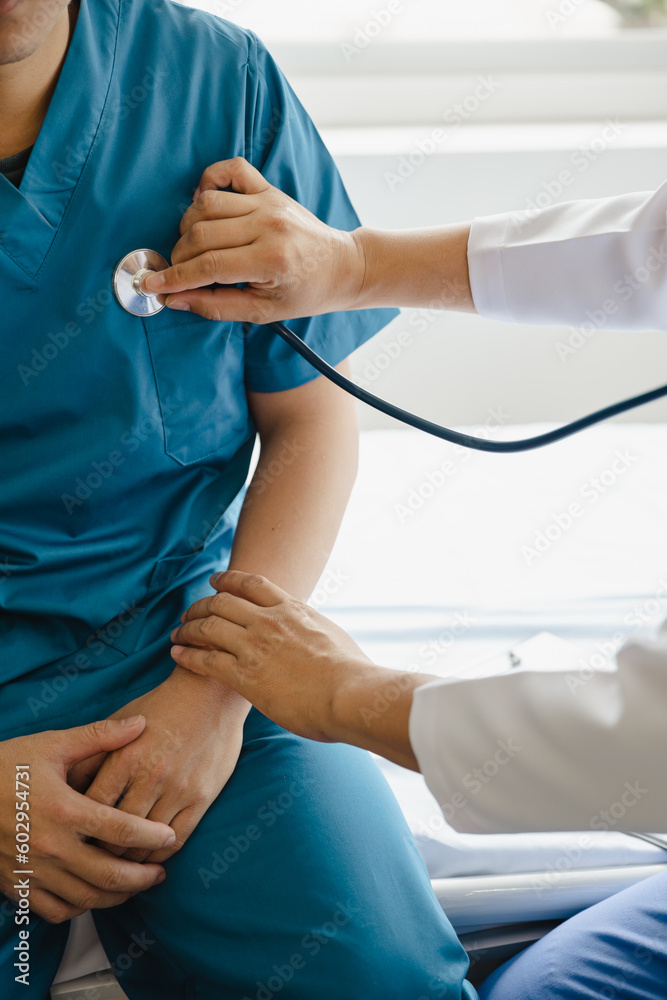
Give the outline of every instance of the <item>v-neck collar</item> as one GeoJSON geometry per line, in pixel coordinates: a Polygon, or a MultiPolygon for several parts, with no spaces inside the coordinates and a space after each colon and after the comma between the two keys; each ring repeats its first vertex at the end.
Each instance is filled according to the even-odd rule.
{"type": "Polygon", "coordinates": [[[109,90],[117,50],[121,0],[80,0],[78,18],[65,60],[45,118],[18,189],[5,177],[0,175],[0,251],[9,256],[28,276],[36,277],[48,255],[86,166],[99,129],[109,90]]]}

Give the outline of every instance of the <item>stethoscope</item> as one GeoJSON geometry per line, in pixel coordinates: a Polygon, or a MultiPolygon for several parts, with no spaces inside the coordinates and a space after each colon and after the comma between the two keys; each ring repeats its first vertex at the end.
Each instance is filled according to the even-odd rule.
{"type": "MultiPolygon", "coordinates": [[[[617,403],[551,431],[530,438],[512,441],[494,441],[451,430],[398,407],[358,386],[340,373],[316,353],[296,334],[281,322],[266,324],[272,329],[321,374],[360,401],[397,420],[431,435],[457,445],[481,451],[501,453],[513,453],[527,451],[555,443],[607,419],[667,396],[667,385],[617,403]]],[[[135,316],[148,318],[157,314],[165,307],[158,299],[156,294],[144,290],[141,285],[148,274],[169,268],[167,260],[156,251],[141,249],[124,256],[116,266],[113,277],[113,289],[118,302],[129,313],[135,316]]]]}

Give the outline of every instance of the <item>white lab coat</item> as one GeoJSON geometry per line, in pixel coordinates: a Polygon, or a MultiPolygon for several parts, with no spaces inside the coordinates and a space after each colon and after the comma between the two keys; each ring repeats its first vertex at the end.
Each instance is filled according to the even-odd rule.
{"type": "MultiPolygon", "coordinates": [[[[600,672],[574,688],[567,674],[521,670],[480,680],[446,679],[416,689],[410,719],[410,739],[422,772],[453,828],[470,833],[604,829],[658,832],[667,829],[667,622],[654,640],[629,642],[618,654],[616,672],[600,672]]],[[[505,321],[576,326],[585,329],[667,330],[667,183],[656,192],[564,204],[538,211],[479,218],[473,223],[468,252],[473,299],[480,314],[505,321]]]]}

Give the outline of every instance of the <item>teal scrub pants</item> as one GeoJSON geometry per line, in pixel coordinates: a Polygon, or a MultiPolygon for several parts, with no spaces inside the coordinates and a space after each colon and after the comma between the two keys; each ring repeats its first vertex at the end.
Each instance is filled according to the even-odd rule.
{"type": "MultiPolygon", "coordinates": [[[[182,850],[166,863],[167,881],[115,908],[94,911],[95,923],[113,970],[130,1000],[428,1000],[477,996],[465,979],[467,958],[432,894],[427,874],[401,813],[378,768],[366,753],[348,747],[310,743],[285,732],[253,709],[247,721],[244,745],[237,769],[182,850]]],[[[35,921],[31,932],[32,968],[30,988],[16,983],[8,973],[17,939],[12,904],[4,898],[0,920],[3,1000],[45,1000],[65,947],[68,926],[35,921]]]]}

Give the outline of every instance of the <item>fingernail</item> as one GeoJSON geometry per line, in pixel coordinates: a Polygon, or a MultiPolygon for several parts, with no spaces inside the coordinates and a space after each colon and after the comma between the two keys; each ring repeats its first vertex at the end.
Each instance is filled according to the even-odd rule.
{"type": "Polygon", "coordinates": [[[185,647],[178,645],[174,645],[171,649],[171,656],[174,658],[178,657],[183,652],[185,647]]]}
{"type": "Polygon", "coordinates": [[[156,878],[154,884],[154,886],[158,885],[166,880],[166,873],[165,871],[161,871],[156,878]]]}
{"type": "Polygon", "coordinates": [[[171,641],[175,643],[177,639],[177,637],[179,630],[180,629],[176,628],[170,633],[170,637],[171,641]]]}
{"type": "Polygon", "coordinates": [[[146,289],[153,292],[157,292],[165,285],[165,278],[163,272],[155,272],[145,278],[143,283],[145,288],[146,289]]]}
{"type": "Polygon", "coordinates": [[[198,186],[194,193],[193,197],[193,201],[196,201],[199,196],[201,192],[201,190],[199,186],[198,186]]]}
{"type": "Polygon", "coordinates": [[[142,720],[143,716],[141,714],[121,719],[121,725],[129,727],[135,726],[142,720]]]}
{"type": "Polygon", "coordinates": [[[167,307],[171,309],[183,311],[190,311],[190,306],[188,303],[181,300],[174,300],[166,303],[167,307]]]}
{"type": "Polygon", "coordinates": [[[220,578],[222,576],[222,572],[215,572],[210,578],[210,582],[211,584],[215,584],[220,578]]]}
{"type": "Polygon", "coordinates": [[[176,834],[172,831],[162,846],[165,848],[170,847],[174,845],[176,841],[176,834]]]}

